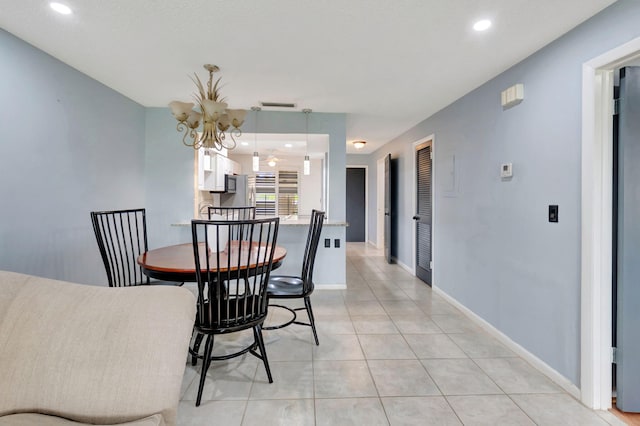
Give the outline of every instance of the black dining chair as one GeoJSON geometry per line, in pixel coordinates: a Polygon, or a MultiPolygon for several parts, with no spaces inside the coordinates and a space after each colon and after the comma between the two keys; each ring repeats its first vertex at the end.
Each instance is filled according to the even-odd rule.
{"type": "MultiPolygon", "coordinates": [[[[219,220],[250,220],[255,219],[255,207],[251,206],[233,207],[219,207],[209,206],[207,210],[208,212],[208,219],[210,220],[214,217],[219,220]],[[221,219],[214,215],[220,216],[223,219],[221,219]]],[[[194,349],[197,353],[204,337],[202,334],[196,334],[196,338],[194,342],[194,349]]],[[[197,356],[192,356],[192,365],[197,365],[197,356]]]]}
{"type": "Polygon", "coordinates": [[[192,233],[198,292],[197,312],[194,329],[197,336],[205,335],[207,338],[202,356],[196,346],[190,350],[191,355],[203,360],[196,405],[200,405],[206,375],[212,360],[226,360],[249,352],[263,361],[269,383],[273,382],[262,334],[262,326],[267,315],[268,302],[267,285],[273,264],[279,224],[279,218],[237,221],[192,220],[192,233]],[[253,341],[244,348],[229,354],[212,356],[214,336],[242,331],[247,329],[253,329],[253,341]]]}
{"type": "Polygon", "coordinates": [[[267,293],[270,300],[283,299],[304,299],[304,307],[292,308],[283,305],[270,303],[270,306],[282,308],[290,311],[293,315],[292,319],[282,324],[265,327],[264,330],[271,330],[285,327],[293,323],[301,325],[310,326],[312,329],[316,345],[320,345],[319,344],[310,297],[314,290],[313,273],[315,259],[323,224],[325,213],[321,211],[313,210],[312,212],[300,276],[292,276],[272,275],[269,280],[267,288],[267,293]],[[309,322],[297,321],[297,311],[306,310],[309,322]]]}
{"type": "Polygon", "coordinates": [[[182,285],[182,283],[152,280],[142,272],[142,268],[137,263],[138,256],[148,251],[148,245],[146,225],[146,212],[145,208],[109,211],[95,211],[90,213],[92,223],[98,246],[106,271],[109,287],[116,287],[147,285],[182,285]]]}
{"type": "Polygon", "coordinates": [[[248,220],[255,219],[255,207],[251,206],[241,207],[218,207],[208,206],[208,218],[212,220],[212,215],[217,215],[221,216],[226,220],[248,220]]]}

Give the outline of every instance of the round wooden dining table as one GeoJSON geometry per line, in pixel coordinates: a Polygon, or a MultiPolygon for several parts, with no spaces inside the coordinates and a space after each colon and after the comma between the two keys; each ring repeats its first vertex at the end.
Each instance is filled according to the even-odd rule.
{"type": "MultiPolygon", "coordinates": [[[[188,282],[197,282],[193,243],[174,245],[151,250],[140,255],[137,260],[144,273],[151,278],[165,281],[188,282]]],[[[229,250],[229,252],[209,253],[209,263],[211,272],[217,267],[218,261],[221,266],[226,268],[228,256],[237,256],[238,250],[229,250]]],[[[287,253],[283,247],[275,246],[272,270],[280,266],[287,253]]],[[[256,267],[250,261],[251,256],[244,255],[249,248],[242,246],[239,266],[239,270],[256,267]]],[[[200,254],[200,265],[206,265],[204,243],[201,243],[200,254]]],[[[232,260],[231,264],[237,269],[238,262],[232,260]]]]}

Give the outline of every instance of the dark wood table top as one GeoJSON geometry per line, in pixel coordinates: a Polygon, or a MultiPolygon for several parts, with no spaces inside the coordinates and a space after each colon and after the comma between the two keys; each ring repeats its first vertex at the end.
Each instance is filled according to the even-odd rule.
{"type": "MultiPolygon", "coordinates": [[[[153,278],[168,281],[196,282],[196,275],[194,253],[192,242],[149,250],[138,257],[137,262],[142,268],[144,273],[153,278]]],[[[221,272],[252,268],[256,266],[255,261],[258,251],[267,250],[264,246],[259,247],[254,243],[251,248],[250,256],[247,256],[248,245],[243,244],[241,250],[236,242],[228,251],[217,253],[209,253],[209,264],[211,270],[218,270],[217,265],[222,265],[221,272]],[[238,266],[238,257],[241,253],[240,269],[238,266]],[[227,262],[231,256],[231,263],[227,262]],[[230,264],[231,268],[226,267],[230,264]]],[[[278,268],[288,252],[282,247],[276,246],[274,256],[272,269],[278,268]]],[[[206,264],[204,243],[201,243],[200,254],[200,264],[203,269],[206,264]]]]}

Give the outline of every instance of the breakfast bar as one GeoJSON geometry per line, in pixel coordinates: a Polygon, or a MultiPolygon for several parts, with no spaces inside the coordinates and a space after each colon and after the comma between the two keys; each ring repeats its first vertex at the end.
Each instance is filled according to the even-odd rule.
{"type": "MultiPolygon", "coordinates": [[[[345,248],[346,222],[326,220],[324,223],[315,262],[314,275],[314,282],[317,290],[326,289],[346,289],[346,253],[345,248]],[[328,239],[328,247],[324,246],[328,239]]],[[[309,218],[301,217],[281,218],[279,229],[277,245],[286,249],[287,255],[279,269],[277,274],[288,275],[299,275],[306,241],[309,223],[309,218]]],[[[170,224],[175,227],[184,228],[184,237],[186,243],[190,238],[190,220],[170,224]]]]}

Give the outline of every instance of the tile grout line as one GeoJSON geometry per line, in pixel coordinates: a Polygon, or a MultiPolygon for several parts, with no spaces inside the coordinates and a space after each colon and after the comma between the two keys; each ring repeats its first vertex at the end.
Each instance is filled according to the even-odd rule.
{"type": "MultiPolygon", "coordinates": [[[[386,421],[390,426],[391,422],[389,416],[380,396],[380,391],[377,383],[373,374],[372,373],[370,364],[361,342],[360,336],[355,328],[353,324],[353,319],[351,313],[347,307],[347,311],[350,320],[354,329],[358,343],[362,352],[369,376],[370,376],[377,394],[377,398],[385,416],[386,421]]],[[[377,296],[372,292],[374,296],[377,301],[377,296]]],[[[372,290],[368,284],[367,285],[370,291],[372,290]]],[[[346,299],[344,302],[346,306],[346,299]]]]}

